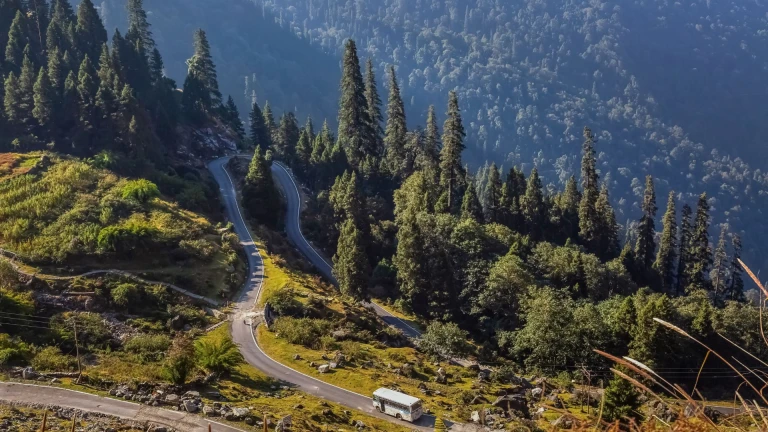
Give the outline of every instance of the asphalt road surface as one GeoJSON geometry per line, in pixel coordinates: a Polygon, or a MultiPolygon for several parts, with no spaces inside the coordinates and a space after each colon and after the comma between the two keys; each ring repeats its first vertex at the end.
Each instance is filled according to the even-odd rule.
{"type": "MultiPolygon", "coordinates": [[[[237,301],[232,326],[232,338],[239,346],[246,361],[266,374],[302,391],[391,422],[422,431],[432,431],[434,417],[424,416],[414,425],[393,418],[377,412],[372,405],[371,397],[340,388],[294,370],[273,360],[260,349],[254,337],[249,317],[259,297],[263,281],[270,276],[265,274],[261,256],[249,232],[241,209],[237,200],[237,195],[233,180],[225,167],[231,157],[224,157],[211,162],[208,167],[218,184],[228,217],[241,241],[248,259],[249,273],[246,283],[237,301]]],[[[300,199],[298,189],[287,171],[281,165],[273,164],[273,172],[277,181],[285,193],[288,206],[286,229],[289,238],[326,277],[333,278],[331,267],[309,244],[301,235],[299,219],[300,199]]]]}
{"type": "Polygon", "coordinates": [[[199,432],[207,431],[210,423],[214,432],[242,432],[242,430],[227,425],[204,419],[199,416],[179,411],[168,410],[94,395],[66,389],[44,386],[1,382],[0,387],[0,400],[59,406],[107,415],[135,421],[146,421],[159,425],[170,427],[180,431],[199,432]]]}

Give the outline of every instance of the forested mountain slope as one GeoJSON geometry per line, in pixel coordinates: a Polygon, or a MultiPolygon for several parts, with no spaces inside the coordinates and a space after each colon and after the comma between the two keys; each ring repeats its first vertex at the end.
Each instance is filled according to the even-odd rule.
{"type": "Polygon", "coordinates": [[[546,181],[563,184],[577,165],[581,127],[589,123],[598,133],[599,170],[611,187],[621,224],[638,216],[644,174],[656,176],[662,195],[674,188],[689,203],[700,190],[708,191],[718,224],[728,222],[734,230],[756,231],[767,203],[768,180],[759,161],[766,156],[764,117],[765,86],[760,81],[768,59],[764,48],[766,8],[756,3],[693,1],[685,4],[665,2],[523,1],[496,2],[483,0],[417,1],[383,0],[349,1],[323,0],[264,0],[264,6],[273,12],[275,21],[329,51],[339,53],[346,37],[360,41],[362,56],[372,56],[379,70],[392,62],[397,68],[410,119],[423,118],[428,104],[442,104],[444,92],[456,88],[468,120],[468,159],[476,164],[492,159],[506,165],[537,166],[546,181]]]}

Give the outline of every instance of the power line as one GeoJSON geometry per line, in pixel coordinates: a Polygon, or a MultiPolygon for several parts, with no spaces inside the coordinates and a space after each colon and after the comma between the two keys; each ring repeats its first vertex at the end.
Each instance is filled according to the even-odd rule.
{"type": "Polygon", "coordinates": [[[12,323],[0,322],[0,328],[5,325],[8,325],[21,327],[34,328],[48,330],[52,330],[50,327],[34,326],[29,325],[12,323]]]}

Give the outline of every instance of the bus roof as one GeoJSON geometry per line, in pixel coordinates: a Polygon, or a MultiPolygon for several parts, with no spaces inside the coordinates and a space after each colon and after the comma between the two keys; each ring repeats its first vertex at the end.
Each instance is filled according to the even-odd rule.
{"type": "Polygon", "coordinates": [[[373,392],[374,395],[391,401],[397,403],[402,404],[408,406],[412,406],[420,401],[420,399],[406,394],[389,389],[385,388],[380,388],[373,392]]]}

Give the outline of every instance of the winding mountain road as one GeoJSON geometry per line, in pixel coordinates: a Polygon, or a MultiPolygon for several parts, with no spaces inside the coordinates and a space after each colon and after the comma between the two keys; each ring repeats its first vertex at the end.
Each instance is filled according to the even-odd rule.
{"type": "MultiPolygon", "coordinates": [[[[391,422],[422,431],[432,431],[434,417],[424,415],[417,424],[409,424],[379,413],[373,408],[370,396],[356,393],[327,383],[292,369],[272,359],[259,347],[254,335],[250,317],[260,296],[263,280],[269,276],[265,274],[261,255],[249,231],[237,198],[237,193],[234,181],[226,169],[226,165],[232,157],[223,157],[210,163],[208,167],[220,187],[222,198],[228,217],[241,241],[248,259],[249,273],[246,284],[237,300],[232,325],[232,338],[239,346],[246,361],[269,376],[285,382],[305,392],[391,422]]],[[[290,174],[282,165],[275,163],[272,168],[274,176],[284,193],[288,207],[286,229],[289,238],[326,277],[335,282],[332,272],[332,268],[306,240],[301,233],[299,216],[301,204],[300,194],[297,186],[290,174]]],[[[409,334],[414,334],[414,330],[382,309],[383,313],[392,318],[393,325],[410,330],[409,334]]]]}

